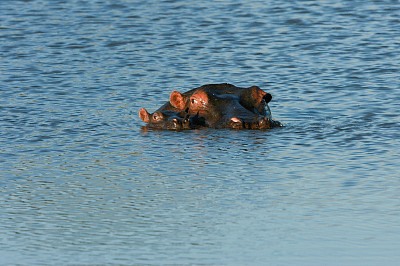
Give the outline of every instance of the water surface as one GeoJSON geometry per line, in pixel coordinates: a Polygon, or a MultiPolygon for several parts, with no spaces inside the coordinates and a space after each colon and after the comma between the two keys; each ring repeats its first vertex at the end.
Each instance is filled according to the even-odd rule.
{"type": "Polygon", "coordinates": [[[399,178],[400,85],[400,3],[396,1],[200,1],[65,1],[33,0],[29,1],[1,1],[0,6],[0,198],[0,264],[10,265],[99,264],[197,264],[395,265],[399,260],[400,224],[399,178]],[[138,115],[140,107],[153,111],[166,101],[173,90],[184,91],[206,84],[225,82],[244,87],[257,85],[274,96],[270,105],[274,119],[281,121],[286,127],[263,131],[205,129],[179,132],[146,130],[138,115]]]}

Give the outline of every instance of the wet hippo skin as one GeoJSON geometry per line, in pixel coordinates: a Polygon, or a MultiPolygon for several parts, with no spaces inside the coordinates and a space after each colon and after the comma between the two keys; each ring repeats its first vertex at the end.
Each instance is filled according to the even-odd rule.
{"type": "Polygon", "coordinates": [[[146,109],[142,108],[139,112],[140,118],[150,126],[165,129],[189,129],[201,127],[243,129],[266,129],[281,126],[280,122],[272,120],[271,113],[268,104],[272,98],[271,94],[265,92],[256,86],[245,88],[237,87],[231,84],[223,83],[225,84],[211,84],[202,86],[188,91],[184,93],[173,91],[170,96],[170,101],[161,106],[157,111],[152,114],[148,113],[146,109]]]}

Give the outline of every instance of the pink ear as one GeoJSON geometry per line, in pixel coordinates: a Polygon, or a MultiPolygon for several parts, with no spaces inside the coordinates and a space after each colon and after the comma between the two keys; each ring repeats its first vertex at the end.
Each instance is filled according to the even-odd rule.
{"type": "Polygon", "coordinates": [[[180,93],[176,91],[173,91],[170,96],[170,102],[172,106],[181,110],[184,110],[186,105],[185,97],[180,93]]]}
{"type": "Polygon", "coordinates": [[[139,112],[139,116],[145,123],[149,123],[150,121],[150,115],[145,108],[141,108],[139,112]]]}

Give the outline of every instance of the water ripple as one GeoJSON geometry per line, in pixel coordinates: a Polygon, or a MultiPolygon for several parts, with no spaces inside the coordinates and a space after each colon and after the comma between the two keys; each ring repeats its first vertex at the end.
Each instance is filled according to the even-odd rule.
{"type": "Polygon", "coordinates": [[[312,263],[325,264],[395,264],[398,260],[398,210],[399,124],[399,37],[400,5],[395,1],[272,1],[206,1],[196,2],[174,1],[64,1],[32,0],[2,2],[0,13],[0,161],[1,241],[0,255],[2,264],[70,264],[72,257],[77,264],[190,264],[194,262],[208,264],[308,264],[312,263]],[[266,131],[241,131],[205,129],[179,132],[147,130],[137,114],[140,107],[153,111],[166,102],[173,90],[183,91],[209,83],[223,82],[244,86],[257,85],[274,95],[270,105],[273,117],[283,123],[285,127],[266,131]]]}

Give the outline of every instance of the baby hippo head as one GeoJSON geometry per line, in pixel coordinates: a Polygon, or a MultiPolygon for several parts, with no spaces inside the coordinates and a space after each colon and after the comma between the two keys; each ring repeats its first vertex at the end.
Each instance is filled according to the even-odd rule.
{"type": "Polygon", "coordinates": [[[141,108],[139,112],[139,117],[146,123],[153,128],[164,129],[180,130],[185,129],[191,129],[191,125],[189,117],[185,116],[186,117],[181,117],[181,112],[167,111],[157,111],[152,114],[149,113],[145,108],[141,108]]]}

